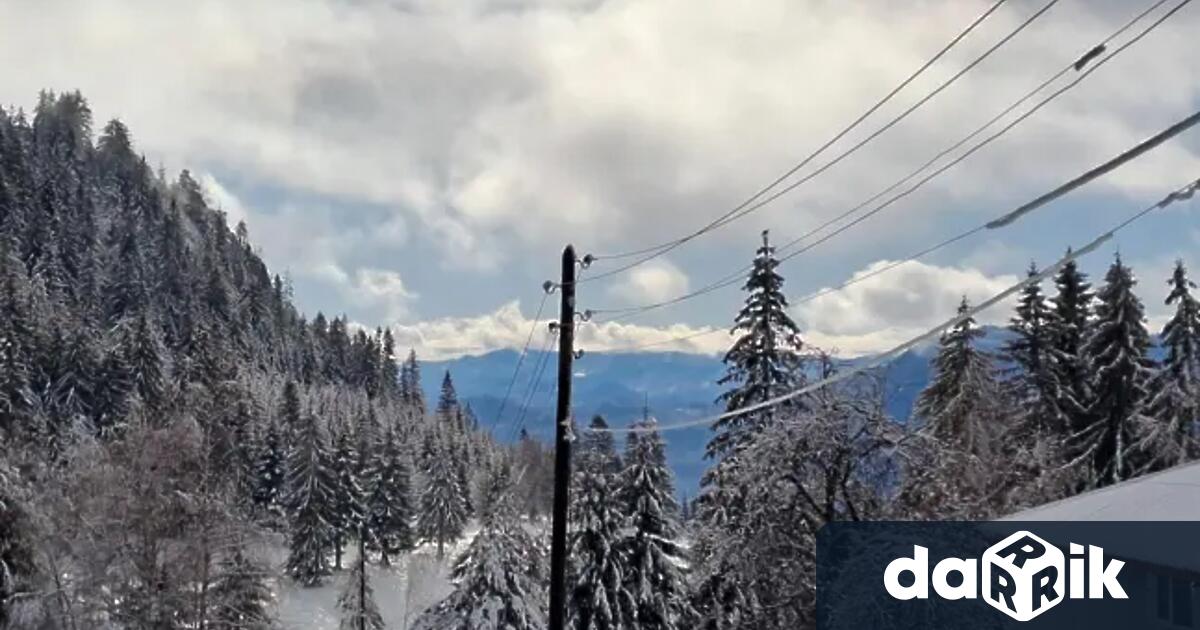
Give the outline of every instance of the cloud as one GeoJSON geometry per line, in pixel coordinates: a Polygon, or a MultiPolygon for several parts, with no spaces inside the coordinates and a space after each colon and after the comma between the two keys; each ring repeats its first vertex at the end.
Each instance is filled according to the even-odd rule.
{"type": "Polygon", "coordinates": [[[226,212],[230,224],[244,220],[251,232],[251,238],[262,250],[273,268],[293,276],[315,282],[339,297],[337,308],[355,307],[357,319],[368,313],[377,324],[409,319],[412,314],[411,308],[419,296],[408,287],[398,271],[344,262],[364,242],[375,241],[392,246],[404,243],[407,237],[405,223],[396,216],[376,226],[367,235],[345,224],[334,208],[285,205],[268,210],[251,208],[210,173],[202,173],[198,179],[210,203],[226,212]]]}
{"type": "MultiPolygon", "coordinates": [[[[8,1],[0,28],[0,57],[23,61],[0,85],[0,103],[30,106],[41,88],[83,90],[101,121],[117,115],[127,121],[151,163],[203,173],[204,187],[234,222],[244,217],[269,266],[297,277],[300,304],[372,323],[432,318],[426,332],[447,348],[454,340],[436,331],[466,327],[465,349],[514,345],[503,318],[477,314],[544,280],[543,262],[568,241],[595,255],[652,245],[708,223],[808,154],[912,71],[991,3],[984,0],[852,3],[791,0],[697,4],[684,0],[296,0],[281,2],[115,0],[8,1]],[[369,270],[403,275],[398,283],[369,270]]],[[[1009,133],[921,190],[807,255],[805,283],[832,283],[875,258],[901,256],[1014,206],[1115,154],[1191,112],[1200,96],[1193,41],[1200,15],[1190,7],[1009,133]]],[[[672,260],[620,278],[596,290],[622,305],[667,299],[739,265],[764,227],[783,242],[860,203],[971,130],[1142,10],[1125,2],[1060,3],[954,85],[850,158],[765,208],[672,253],[672,260]]],[[[1114,207],[1129,199],[1152,201],[1200,171],[1200,144],[1170,142],[1061,202],[1114,207]]],[[[1037,9],[1027,3],[1007,3],[914,84],[808,168],[816,168],[884,123],[989,47],[1037,9]]],[[[1088,224],[1048,209],[1005,232],[1004,246],[987,245],[957,267],[990,276],[1063,251],[1068,226],[1088,224]]],[[[900,317],[896,322],[834,309],[838,302],[817,301],[845,322],[812,310],[814,340],[861,352],[898,339],[918,325],[910,304],[880,311],[900,317]]],[[[609,327],[603,333],[647,340],[664,329],[609,327]]],[[[688,306],[669,313],[690,321],[715,322],[718,315],[688,306]]]]}
{"type": "MultiPolygon", "coordinates": [[[[522,349],[533,328],[532,349],[554,348],[553,337],[549,332],[550,318],[536,322],[522,314],[519,303],[515,301],[503,305],[493,312],[469,317],[449,317],[392,327],[399,347],[413,347],[422,357],[434,360],[481,354],[500,349],[522,349]]],[[[709,328],[680,325],[657,327],[610,323],[599,324],[588,323],[578,326],[575,346],[588,352],[674,351],[711,354],[722,352],[727,348],[728,336],[725,332],[709,328]]]]}
{"type": "MultiPolygon", "coordinates": [[[[0,89],[5,102],[29,102],[42,87],[83,88],[102,117],[123,115],[139,135],[139,146],[173,168],[214,164],[281,187],[387,206],[446,243],[442,255],[471,246],[480,272],[522,253],[527,244],[561,243],[583,233],[597,251],[652,242],[708,220],[793,163],[918,65],[984,7],[980,2],[881,3],[855,4],[782,0],[708,4],[701,11],[686,0],[384,2],[329,0],[258,3],[215,0],[199,3],[111,0],[81,10],[77,1],[15,2],[0,29],[0,55],[25,61],[0,89]]],[[[908,204],[905,212],[922,220],[963,207],[980,209],[1080,170],[1180,116],[1200,92],[1200,76],[1189,69],[1198,13],[1185,11],[1121,58],[908,204]]],[[[960,82],[865,150],[784,200],[712,238],[742,240],[767,224],[791,234],[836,214],[960,135],[1103,37],[1136,11],[1131,6],[1081,4],[1056,7],[960,82]]],[[[992,44],[1033,10],[1018,2],[1002,8],[880,115],[893,114],[992,44]]],[[[1200,166],[1194,149],[1170,144],[1097,184],[1128,195],[1173,185],[1200,166]]],[[[889,236],[901,213],[893,210],[838,242],[852,244],[889,236]]]]}
{"type": "Polygon", "coordinates": [[[206,196],[209,203],[214,207],[225,212],[227,223],[231,228],[235,227],[239,222],[247,219],[247,211],[240,199],[230,191],[210,173],[201,173],[197,178],[202,190],[206,196]]]}
{"type": "Polygon", "coordinates": [[[400,274],[394,271],[375,269],[358,269],[351,295],[357,300],[366,304],[383,306],[386,318],[390,321],[406,318],[409,314],[409,307],[418,296],[407,289],[400,274]]]}
{"type": "Polygon", "coordinates": [[[687,293],[689,289],[689,279],[681,270],[667,260],[660,258],[635,268],[623,275],[619,283],[609,286],[609,294],[627,304],[635,305],[663,301],[687,293]]]}
{"type": "MultiPolygon", "coordinates": [[[[1015,275],[989,276],[974,268],[943,267],[914,261],[852,285],[840,291],[825,294],[793,308],[806,340],[817,346],[851,355],[875,352],[888,349],[953,317],[963,297],[975,305],[1020,281],[1015,275]]],[[[998,305],[980,314],[979,322],[1000,325],[1011,315],[1011,305],[998,305]]],[[[853,278],[860,278],[893,262],[882,259],[855,273],[853,278]]]]}

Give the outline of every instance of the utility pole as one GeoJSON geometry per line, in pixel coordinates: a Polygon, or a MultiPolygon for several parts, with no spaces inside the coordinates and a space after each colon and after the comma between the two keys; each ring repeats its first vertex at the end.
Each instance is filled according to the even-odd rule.
{"type": "Polygon", "coordinates": [[[567,245],[562,254],[561,298],[559,336],[556,425],[555,430],[555,481],[552,521],[549,630],[564,630],[566,549],[571,444],[569,440],[572,372],[574,355],[576,254],[572,245],[567,245]]]}

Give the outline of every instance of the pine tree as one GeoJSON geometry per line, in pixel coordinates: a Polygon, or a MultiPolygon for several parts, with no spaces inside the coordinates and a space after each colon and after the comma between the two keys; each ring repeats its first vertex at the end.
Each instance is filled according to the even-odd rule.
{"type": "Polygon", "coordinates": [[[332,531],[335,554],[335,568],[341,569],[342,552],[351,535],[359,531],[364,520],[363,493],[357,474],[358,464],[351,434],[344,427],[335,433],[330,472],[333,480],[333,502],[330,513],[330,524],[332,531]]]}
{"type": "Polygon", "coordinates": [[[110,435],[116,433],[124,423],[129,410],[130,396],[133,386],[130,380],[131,370],[127,362],[127,357],[120,347],[110,347],[104,354],[100,362],[96,387],[92,395],[91,413],[96,429],[103,435],[110,435]]]}
{"type": "Polygon", "coordinates": [[[375,461],[370,474],[372,480],[367,501],[368,519],[367,523],[369,539],[381,551],[381,562],[386,566],[389,562],[389,556],[411,549],[414,545],[412,492],[410,470],[393,429],[389,427],[385,431],[383,440],[376,454],[375,461]]]}
{"type": "Polygon", "coordinates": [[[1088,410],[1089,423],[1072,437],[1078,460],[1086,466],[1087,484],[1104,487],[1139,474],[1145,463],[1131,457],[1131,449],[1138,437],[1137,425],[1143,421],[1144,405],[1147,401],[1147,386],[1154,365],[1147,355],[1150,342],[1141,301],[1133,292],[1136,282],[1130,269],[1123,265],[1118,255],[1106,274],[1105,285],[1098,294],[1097,319],[1084,346],[1085,356],[1095,377],[1093,388],[1095,398],[1088,410]]]}
{"type": "Polygon", "coordinates": [[[7,627],[11,597],[28,586],[25,582],[34,575],[35,569],[33,554],[34,549],[31,543],[28,516],[19,501],[16,473],[8,468],[4,461],[0,458],[0,627],[7,627]]]}
{"type": "Polygon", "coordinates": [[[1087,410],[1091,400],[1091,373],[1085,357],[1083,348],[1092,314],[1094,295],[1085,275],[1072,260],[1065,264],[1055,278],[1057,293],[1052,302],[1053,310],[1052,328],[1055,387],[1057,394],[1056,406],[1065,416],[1068,425],[1064,427],[1066,437],[1088,425],[1087,410]]]}
{"type": "MultiPolygon", "coordinates": [[[[932,363],[933,378],[915,402],[914,415],[923,423],[922,430],[933,437],[962,451],[978,456],[993,453],[997,445],[993,444],[1003,427],[995,412],[1001,391],[995,377],[995,370],[991,358],[976,347],[976,340],[985,334],[976,327],[973,317],[967,317],[941,336],[937,354],[932,363]]],[[[970,308],[964,296],[958,310],[959,316],[965,315],[970,308]]]]}
{"type": "Polygon", "coordinates": [[[467,489],[462,485],[457,466],[449,459],[447,446],[442,439],[438,444],[437,454],[429,460],[425,473],[426,486],[422,494],[417,525],[418,531],[423,541],[436,543],[439,557],[443,557],[445,544],[460,537],[468,517],[466,495],[467,489]]]}
{"type": "Polygon", "coordinates": [[[1149,387],[1152,397],[1148,404],[1149,413],[1156,420],[1145,445],[1151,463],[1150,468],[1164,468],[1179,464],[1196,457],[1198,448],[1196,437],[1196,424],[1200,416],[1200,304],[1190,291],[1197,287],[1188,277],[1182,260],[1177,262],[1168,284],[1172,288],[1164,303],[1177,307],[1173,316],[1165,325],[1160,336],[1167,353],[1162,365],[1149,387]]]}
{"type": "Polygon", "coordinates": [[[103,294],[106,298],[105,305],[108,324],[114,325],[132,315],[144,310],[149,300],[147,283],[144,272],[146,266],[139,239],[139,230],[136,213],[127,210],[114,222],[108,238],[113,249],[112,264],[113,270],[107,274],[103,294]]]}
{"type": "MultiPolygon", "coordinates": [[[[726,560],[754,541],[744,539],[749,524],[742,522],[748,510],[747,498],[753,491],[741,471],[746,466],[740,455],[753,444],[754,438],[771,425],[778,414],[790,414],[803,406],[803,402],[793,402],[719,421],[712,426],[715,434],[707,445],[706,456],[715,462],[703,475],[698,503],[700,526],[696,556],[704,572],[700,575],[697,600],[702,622],[716,628],[727,628],[730,620],[739,623],[751,619],[756,600],[750,586],[755,580],[749,567],[734,566],[726,560]]],[[[764,230],[762,247],[758,249],[750,276],[744,288],[749,294],[735,321],[733,332],[741,334],[723,358],[727,371],[717,384],[734,386],[718,399],[731,411],[766,401],[802,385],[804,380],[800,353],[803,347],[798,328],[787,312],[788,304],[782,290],[784,280],[776,271],[778,262],[764,230]]]]}
{"type": "MultiPolygon", "coordinates": [[[[572,481],[574,488],[568,558],[570,559],[568,581],[567,624],[575,630],[614,630],[630,627],[634,610],[633,596],[626,588],[627,563],[622,551],[625,533],[625,516],[617,501],[617,460],[611,433],[592,431],[584,433],[572,481]]],[[[602,417],[595,416],[590,428],[602,430],[608,427],[602,417]]]]}
{"type": "Polygon", "coordinates": [[[213,617],[208,627],[214,630],[271,630],[277,626],[271,612],[274,597],[267,582],[267,571],[248,559],[239,547],[221,562],[211,592],[213,617]]]}
{"type": "Polygon", "coordinates": [[[447,370],[444,375],[441,386],[440,394],[436,409],[436,414],[439,420],[448,425],[455,425],[461,420],[459,405],[456,392],[450,372],[447,370]]]}
{"type": "Polygon", "coordinates": [[[286,566],[288,574],[305,586],[316,586],[329,571],[328,543],[333,534],[329,516],[336,499],[334,495],[335,482],[330,471],[330,456],[317,418],[311,414],[303,414],[297,435],[297,441],[289,459],[288,492],[285,503],[290,521],[290,552],[286,566]]]}
{"type": "Polygon", "coordinates": [[[279,515],[286,481],[286,469],[287,463],[277,424],[271,421],[266,428],[254,466],[255,486],[253,500],[260,509],[271,515],[279,515]]]}
{"type": "Polygon", "coordinates": [[[608,430],[609,425],[601,415],[595,415],[590,422],[588,431],[583,432],[579,439],[579,444],[575,467],[580,470],[586,470],[590,472],[600,472],[615,474],[621,469],[621,458],[617,455],[614,435],[608,430]]]}
{"type": "MultiPolygon", "coordinates": [[[[470,489],[471,452],[463,410],[460,405],[450,372],[447,370],[444,374],[439,398],[435,411],[436,416],[442,426],[441,430],[447,438],[450,449],[448,455],[452,458],[459,483],[464,489],[470,489]]],[[[469,519],[474,511],[469,490],[463,496],[466,508],[466,514],[469,519]]]]}
{"type": "Polygon", "coordinates": [[[374,599],[373,589],[370,585],[366,569],[366,553],[362,540],[366,536],[360,533],[359,540],[359,553],[351,571],[347,576],[346,583],[338,601],[338,608],[342,612],[338,630],[382,630],[386,627],[374,599]]]}
{"type": "Polygon", "coordinates": [[[394,400],[400,394],[400,369],[397,363],[396,350],[394,337],[390,328],[387,328],[383,331],[380,368],[380,380],[384,395],[394,400]]]}
{"type": "Polygon", "coordinates": [[[160,342],[152,329],[145,312],[139,314],[135,325],[128,328],[123,342],[124,360],[130,374],[130,385],[149,410],[158,410],[165,400],[166,382],[162,355],[164,351],[160,342]]]}
{"type": "Polygon", "coordinates": [[[466,551],[456,560],[452,573],[455,589],[445,600],[423,614],[414,625],[414,630],[542,630],[546,623],[546,582],[544,570],[544,555],[519,518],[512,499],[511,473],[503,464],[491,473],[481,510],[481,530],[466,551]]]}
{"type": "MultiPolygon", "coordinates": [[[[1057,405],[1058,398],[1057,381],[1055,377],[1053,312],[1042,291],[1040,283],[1032,283],[1022,290],[1014,316],[1010,321],[1009,329],[1015,337],[1005,344],[1006,356],[1017,366],[1017,373],[1013,379],[1016,401],[1021,406],[1022,424],[1039,436],[1051,431],[1060,436],[1065,432],[1067,419],[1057,405]]],[[[1032,262],[1027,275],[1032,279],[1039,271],[1032,262]]]]}
{"type": "Polygon", "coordinates": [[[420,367],[415,351],[410,349],[409,355],[401,368],[400,385],[402,400],[411,408],[418,410],[423,414],[426,408],[421,382],[420,367]]]}
{"type": "Polygon", "coordinates": [[[693,622],[694,613],[689,602],[689,590],[683,571],[683,551],[679,544],[678,506],[675,499],[672,473],[665,463],[665,447],[653,419],[640,421],[636,426],[645,432],[631,434],[627,444],[620,484],[621,504],[627,510],[631,533],[621,545],[628,567],[625,577],[625,589],[631,594],[633,608],[632,627],[648,630],[686,628],[693,622]]]}
{"type": "MultiPolygon", "coordinates": [[[[765,401],[797,387],[803,379],[799,366],[802,343],[798,328],[788,313],[788,303],[782,291],[784,280],[777,272],[778,260],[764,230],[762,246],[758,249],[750,275],[743,289],[749,293],[744,306],[736,317],[733,332],[741,335],[722,359],[728,371],[717,383],[734,386],[718,399],[731,411],[765,401]]],[[[734,452],[755,433],[770,422],[777,409],[771,408],[720,420],[713,425],[714,435],[707,448],[707,457],[719,459],[734,452]]]]}
{"type": "Polygon", "coordinates": [[[278,414],[284,436],[293,436],[302,423],[300,398],[297,384],[290,380],[285,384],[278,414]]]}
{"type": "Polygon", "coordinates": [[[13,322],[0,315],[0,436],[12,434],[29,428],[29,421],[34,395],[29,386],[30,371],[13,322]]]}

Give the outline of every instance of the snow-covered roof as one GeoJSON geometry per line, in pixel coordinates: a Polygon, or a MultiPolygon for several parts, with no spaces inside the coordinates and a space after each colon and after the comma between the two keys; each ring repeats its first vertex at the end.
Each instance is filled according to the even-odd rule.
{"type": "Polygon", "coordinates": [[[1009,515],[1002,521],[1200,521],[1200,463],[1192,463],[1151,474],[1009,515]]]}
{"type": "MultiPolygon", "coordinates": [[[[1013,514],[1000,520],[1010,522],[1047,522],[1200,521],[1200,462],[1173,468],[1013,514]]],[[[1088,530],[1087,543],[1102,546],[1110,556],[1141,561],[1191,572],[1200,572],[1200,545],[1176,545],[1182,533],[1178,527],[1161,530],[1158,536],[1114,522],[1111,527],[1094,527],[1088,530]]],[[[1075,535],[1057,527],[1050,527],[1049,531],[1059,535],[1075,535]]],[[[1073,539],[1055,540],[1051,541],[1061,545],[1073,539]]]]}

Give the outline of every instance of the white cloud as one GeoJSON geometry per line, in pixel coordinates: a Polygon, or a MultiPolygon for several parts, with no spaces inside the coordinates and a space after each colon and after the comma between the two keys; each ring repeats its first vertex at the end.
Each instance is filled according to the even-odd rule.
{"type": "Polygon", "coordinates": [[[359,237],[377,239],[392,246],[403,244],[407,237],[405,223],[401,217],[393,217],[374,228],[368,237],[338,225],[336,213],[308,207],[283,206],[272,212],[254,211],[210,173],[203,173],[198,178],[210,203],[226,212],[231,226],[240,220],[246,221],[253,241],[261,247],[271,265],[296,276],[314,280],[332,289],[342,299],[341,308],[353,305],[380,318],[379,323],[408,319],[418,295],[407,287],[400,273],[396,271],[362,266],[348,268],[339,260],[352,251],[359,237]]]}
{"type": "Polygon", "coordinates": [[[609,294],[628,304],[642,304],[666,300],[687,293],[689,289],[689,279],[681,270],[667,260],[660,258],[634,268],[622,276],[619,283],[610,286],[609,294]]]}
{"type": "MultiPolygon", "coordinates": [[[[981,1],[854,4],[783,0],[697,5],[686,0],[408,2],[305,0],[282,2],[111,0],[95,2],[9,2],[0,32],[0,57],[23,60],[0,86],[0,101],[29,104],[39,88],[82,88],[102,117],[123,115],[138,135],[139,147],[172,168],[216,164],[254,179],[296,190],[385,204],[449,243],[445,250],[471,246],[478,272],[521,253],[526,244],[562,243],[583,233],[597,251],[653,241],[708,220],[803,155],[919,64],[985,6],[981,1]]],[[[968,207],[977,212],[1095,163],[1189,111],[1200,89],[1190,38],[1200,19],[1194,10],[1183,13],[1066,96],[913,200],[837,241],[845,246],[893,235],[891,228],[968,207]]],[[[1139,9],[1122,4],[1062,3],[952,88],[851,160],[715,239],[743,239],[768,224],[786,234],[800,231],[844,209],[960,135],[1103,37],[1139,9]]],[[[1173,143],[1096,184],[1107,191],[1160,193],[1200,167],[1196,153],[1173,143]]],[[[1002,8],[880,115],[893,114],[993,43],[1034,9],[1019,2],[1002,8]]]]}
{"type": "Polygon", "coordinates": [[[228,225],[232,228],[240,222],[247,219],[247,211],[240,199],[230,191],[210,173],[201,173],[197,179],[210,205],[225,212],[228,225]]]}
{"type": "MultiPolygon", "coordinates": [[[[514,301],[504,305],[493,312],[471,317],[450,317],[392,327],[399,347],[412,346],[422,357],[437,360],[467,355],[477,355],[500,349],[522,349],[535,322],[522,314],[518,303],[514,301]]],[[[714,329],[691,327],[681,324],[665,327],[656,327],[611,323],[583,324],[577,328],[576,346],[588,352],[675,351],[712,354],[725,351],[729,338],[722,330],[703,335],[714,329]],[[672,341],[685,335],[692,338],[672,341]]],[[[541,350],[553,341],[548,328],[551,319],[537,322],[530,348],[541,350]]]]}
{"type": "MultiPolygon", "coordinates": [[[[355,0],[160,2],[156,0],[19,0],[5,3],[0,29],[0,57],[23,61],[0,82],[0,103],[29,106],[40,88],[83,90],[101,122],[114,115],[125,119],[151,163],[203,173],[237,173],[237,183],[284,198],[272,207],[250,208],[212,175],[201,176],[209,196],[235,220],[244,218],[271,268],[337,288],[309,303],[328,312],[363,304],[355,319],[412,317],[413,288],[435,301],[441,288],[414,267],[496,279],[484,303],[495,304],[544,273],[529,257],[573,241],[582,252],[601,253],[657,243],[710,221],[812,150],[920,64],[990,3],[986,0],[936,0],[919,5],[779,0],[696,4],[687,0],[355,0]],[[389,268],[405,275],[396,282],[369,274],[389,268]]],[[[1006,136],[917,193],[815,251],[808,266],[822,282],[841,275],[821,255],[827,251],[860,266],[859,252],[895,256],[1004,210],[1115,154],[1190,112],[1200,94],[1193,42],[1200,13],[1189,8],[1006,136]]],[[[761,229],[770,227],[781,242],[855,205],[955,140],[1104,37],[1142,7],[1105,3],[1061,3],[951,88],[859,153],[781,200],[672,254],[677,265],[647,266],[607,289],[625,305],[673,297],[702,282],[691,266],[701,258],[709,269],[734,269],[761,229]]],[[[815,319],[810,338],[855,351],[878,348],[924,324],[904,295],[886,292],[899,270],[882,277],[872,294],[849,293],[868,307],[864,316],[831,296],[800,312],[815,319]],[[907,306],[880,310],[897,320],[880,319],[874,299],[907,306]]],[[[1200,171],[1197,143],[1171,142],[1087,188],[1108,203],[1123,196],[1156,197],[1200,171]]],[[[975,57],[1036,9],[1026,3],[1008,3],[921,78],[834,150],[856,142],[975,57]]],[[[514,335],[496,314],[419,324],[444,348],[457,343],[441,332],[465,329],[464,348],[511,347],[514,335]]],[[[984,275],[1022,267],[1028,258],[1067,243],[991,248],[959,263],[984,275]]],[[[648,340],[662,329],[612,326],[604,334],[648,340]]],[[[476,306],[449,300],[435,312],[478,313],[476,306]]],[[[945,302],[926,307],[947,317],[945,302]]]]}
{"type": "MultiPolygon", "coordinates": [[[[915,261],[859,282],[839,291],[826,294],[794,307],[795,314],[807,340],[817,346],[847,354],[862,354],[888,349],[953,317],[963,297],[976,304],[1006,289],[1019,281],[1014,275],[989,276],[973,268],[942,267],[915,261]]],[[[1000,324],[1011,315],[1011,306],[1002,304],[987,310],[977,318],[981,323],[1000,324]]],[[[853,278],[860,278],[893,262],[878,261],[855,273],[853,278]]]]}
{"type": "Polygon", "coordinates": [[[394,271],[375,269],[359,269],[356,274],[354,286],[351,290],[353,299],[365,304],[383,306],[384,316],[390,321],[406,318],[409,314],[409,307],[418,296],[407,289],[400,274],[394,271]]]}

